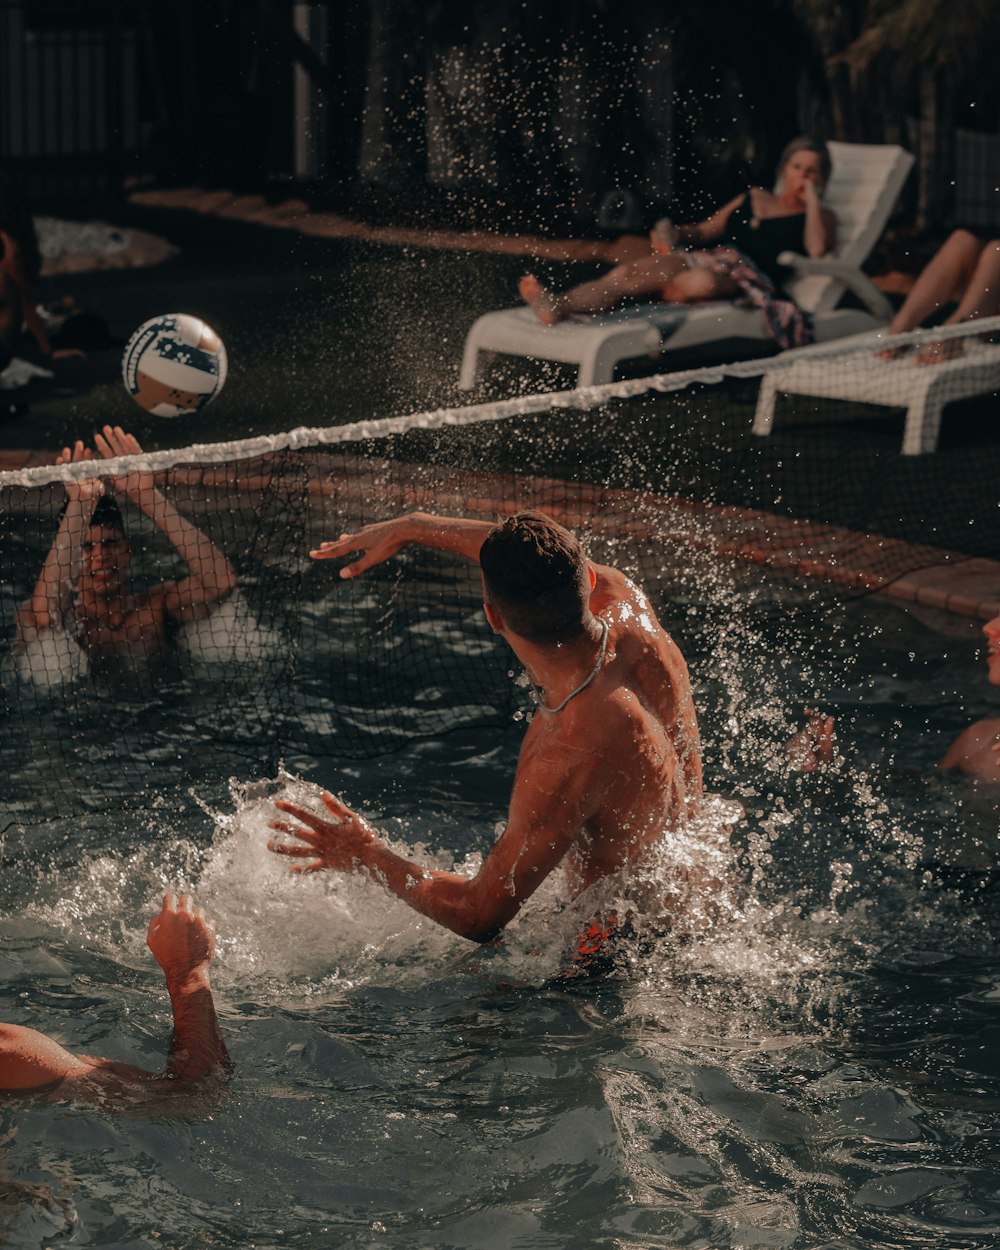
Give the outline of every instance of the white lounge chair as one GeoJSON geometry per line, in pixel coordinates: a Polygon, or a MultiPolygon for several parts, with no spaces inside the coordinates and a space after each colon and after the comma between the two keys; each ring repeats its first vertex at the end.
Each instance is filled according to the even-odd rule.
{"type": "MultiPolygon", "coordinates": [[[[912,456],[932,452],[937,448],[943,410],[947,404],[979,395],[1000,392],[1000,345],[983,341],[979,336],[983,329],[1000,334],[1000,317],[972,324],[966,323],[952,331],[924,331],[922,336],[925,341],[955,335],[963,339],[961,356],[926,365],[915,365],[912,353],[888,362],[877,355],[877,349],[887,346],[885,338],[868,333],[837,345],[846,349],[843,355],[814,347],[780,354],[762,380],[752,429],[756,435],[768,435],[773,429],[777,395],[792,394],[907,410],[900,454],[912,456]],[[792,360],[786,369],[778,364],[785,358],[792,360]]],[[[826,409],[824,416],[832,419],[856,417],[856,409],[826,409]]],[[[911,333],[906,338],[920,342],[920,336],[911,333]]]]}
{"type": "MultiPolygon", "coordinates": [[[[466,339],[459,383],[460,389],[474,388],[482,365],[497,353],[575,364],[578,368],[578,387],[611,382],[617,364],[626,359],[684,350],[727,339],[748,339],[765,343],[771,341],[761,311],[730,301],[714,301],[696,305],[656,304],[604,314],[581,316],[544,327],[526,305],[484,314],[473,325],[466,339]]],[[[783,253],[780,259],[796,272],[786,284],[786,292],[813,316],[817,343],[873,329],[891,319],[891,305],[860,269],[885,227],[914,159],[901,146],[831,143],[832,173],[823,201],[837,214],[838,246],[831,255],[815,260],[793,253],[783,253]],[[837,304],[848,289],[865,305],[864,309],[838,309],[837,304]]]]}

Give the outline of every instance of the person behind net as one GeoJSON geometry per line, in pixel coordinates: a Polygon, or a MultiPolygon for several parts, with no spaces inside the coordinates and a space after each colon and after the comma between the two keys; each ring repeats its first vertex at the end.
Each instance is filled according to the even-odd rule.
{"type": "Polygon", "coordinates": [[[43,355],[55,359],[84,354],[75,348],[53,350],[42,316],[35,304],[32,292],[41,274],[42,258],[33,216],[23,189],[9,170],[0,167],[0,373],[10,363],[20,338],[22,327],[29,331],[43,355]]]}
{"type": "Polygon", "coordinates": [[[533,274],[522,278],[518,292],[543,324],[552,325],[573,314],[606,312],[630,297],[659,298],[672,303],[690,304],[711,300],[745,299],[763,311],[771,336],[782,349],[802,345],[812,337],[805,316],[793,301],[779,292],[789,273],[777,260],[781,252],[793,251],[818,259],[835,244],[836,216],[819,201],[831,173],[831,160],[824,142],[804,135],[787,145],[780,159],[776,192],[755,186],[727,203],[701,223],[673,227],[665,239],[653,231],[651,255],[623,262],[601,277],[558,294],[543,287],[533,274]]]}
{"type": "MultiPolygon", "coordinates": [[[[86,662],[75,669],[118,685],[134,678],[150,680],[166,672],[170,663],[172,634],[178,625],[205,617],[214,605],[229,596],[236,586],[236,572],[221,551],[156,488],[152,472],[132,471],[105,481],[97,476],[65,480],[67,500],[55,537],[30,599],[17,609],[15,651],[22,654],[59,634],[75,641],[86,662]],[[118,494],[142,511],[168,540],[187,566],[186,577],[162,581],[138,594],[130,589],[127,576],[131,553],[120,510],[109,491],[118,494]]],[[[120,427],[107,425],[95,437],[95,448],[101,459],[142,454],[138,441],[120,427]]],[[[93,459],[93,452],[78,440],[73,449],[65,448],[56,463],[78,463],[93,459]]]]}
{"type": "Polygon", "coordinates": [[[20,1094],[57,1089],[60,1097],[68,1095],[79,1101],[97,1101],[105,1107],[110,1099],[133,1103],[138,1097],[179,1092],[205,1077],[227,1072],[230,1062],[218,1022],[208,973],[214,953],[214,935],[200,908],[194,907],[188,896],[165,895],[160,912],[149,921],[146,943],[163,971],[172,1006],[174,1029],[168,1064],[162,1074],[116,1061],[70,1053],[52,1038],[28,1027],[0,1022],[0,1091],[20,1094]]]}
{"type": "MultiPolygon", "coordinates": [[[[311,555],[321,561],[361,553],[340,569],[340,577],[353,578],[414,543],[456,555],[480,564],[486,621],[509,645],[535,685],[538,703],[520,750],[505,828],[474,877],[421,867],[387,848],[371,825],[339,799],[323,794],[328,819],[287,801],[276,805],[299,823],[276,819],[271,828],[297,841],[271,840],[268,849],[294,860],[293,871],[331,870],[366,874],[417,911],[463,937],[482,943],[492,941],[559,864],[574,896],[643,858],[672,829],[680,829],[700,808],[702,785],[699,731],[686,665],[678,648],[659,623],[643,591],[616,569],[588,562],[573,534],[542,513],[524,512],[496,524],[416,512],[323,543],[311,555]]],[[[677,888],[702,895],[717,893],[724,883],[694,865],[677,888]]],[[[655,918],[669,919],[670,904],[655,918]]]]}
{"type": "MultiPolygon", "coordinates": [[[[931,315],[949,303],[957,305],[941,325],[948,326],[1000,315],[1000,239],[985,241],[970,231],[961,229],[953,232],[922,271],[912,289],[885,332],[891,336],[915,330],[931,315]]],[[[964,339],[957,336],[928,342],[915,353],[914,364],[931,365],[955,358],[964,352],[964,339]]],[[[912,344],[889,345],[877,354],[892,361],[911,350],[912,344]]]]}

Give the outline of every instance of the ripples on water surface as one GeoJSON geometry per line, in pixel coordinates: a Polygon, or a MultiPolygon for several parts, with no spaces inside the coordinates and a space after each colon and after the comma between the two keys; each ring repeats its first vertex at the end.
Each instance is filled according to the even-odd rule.
{"type": "MultiPolygon", "coordinates": [[[[782,656],[750,634],[692,637],[705,721],[710,781],[742,801],[743,904],[710,935],[623,947],[603,976],[566,978],[567,950],[583,917],[560,907],[555,887],[530,906],[502,948],[480,950],[444,933],[361,880],[294,876],[263,849],[275,782],[230,795],[219,785],[201,795],[220,820],[117,816],[6,829],[0,901],[0,1017],[52,1031],[69,1048],[161,1066],[169,1032],[169,1003],[143,941],[147,918],[165,887],[190,884],[219,929],[215,987],[236,1074],[220,1103],[154,1117],[112,1115],[25,1100],[0,1105],[0,1245],[574,1248],[725,1247],[861,1250],[877,1247],[987,1247],[1000,1241],[997,908],[991,878],[961,870],[969,834],[990,819],[970,786],[891,770],[901,763],[923,774],[944,747],[923,721],[940,714],[945,732],[988,710],[969,638],[953,645],[907,624],[922,657],[888,666],[876,640],[871,659],[843,667],[835,654],[855,640],[826,634],[812,673],[789,675],[782,656]],[[832,779],[789,778],[781,765],[787,707],[818,694],[840,714],[844,766],[832,779]]],[[[376,815],[394,838],[460,860],[485,846],[505,808],[516,743],[487,733],[415,745],[401,756],[324,772],[321,779],[376,815]]],[[[871,610],[858,629],[900,628],[871,610]]]]}

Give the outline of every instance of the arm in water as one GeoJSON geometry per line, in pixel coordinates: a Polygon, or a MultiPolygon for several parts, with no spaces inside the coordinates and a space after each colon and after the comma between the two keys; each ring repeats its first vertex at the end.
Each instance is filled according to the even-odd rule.
{"type": "Polygon", "coordinates": [[[982,781],[1000,784],[1000,718],[988,718],[976,722],[962,731],[950,746],[937,766],[942,770],[955,771],[982,781]]]}
{"type": "Polygon", "coordinates": [[[192,906],[189,897],[167,894],[161,910],[150,922],[146,942],[164,973],[173,1011],[174,1033],[166,1072],[160,1075],[138,1067],[104,1059],[71,1054],[50,1037],[21,1026],[0,1024],[0,1090],[29,1092],[59,1084],[84,1089],[95,1087],[124,1095],[153,1087],[160,1091],[179,1088],[229,1064],[214,1006],[208,973],[214,950],[214,936],[200,909],[192,906]]]}
{"type": "MultiPolygon", "coordinates": [[[[176,620],[187,621],[203,617],[211,605],[227,597],[236,588],[237,574],[221,550],[170,502],[155,485],[153,473],[131,471],[126,474],[112,479],[110,485],[142,511],[164,535],[187,566],[187,577],[162,583],[161,590],[168,615],[176,620]]],[[[141,454],[142,450],[136,438],[118,426],[106,425],[95,437],[95,445],[101,457],[107,459],[141,454]]]]}
{"type": "Polygon", "coordinates": [[[567,854],[579,834],[593,805],[593,787],[599,784],[599,770],[592,767],[568,768],[564,751],[540,752],[528,765],[522,761],[515,778],[507,825],[474,877],[423,867],[394,852],[381,842],[375,828],[341,801],[324,792],[323,801],[332,820],[285,801],[276,805],[301,824],[275,820],[270,828],[298,839],[295,843],[269,842],[269,850],[303,862],[291,865],[294,872],[315,872],[324,869],[365,874],[420,913],[467,939],[483,943],[495,937],[567,854]]]}

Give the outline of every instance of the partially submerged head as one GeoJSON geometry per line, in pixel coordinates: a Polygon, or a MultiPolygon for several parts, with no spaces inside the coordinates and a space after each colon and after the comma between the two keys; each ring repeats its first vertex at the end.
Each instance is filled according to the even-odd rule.
{"type": "Polygon", "coordinates": [[[527,641],[545,645],[569,642],[584,633],[590,616],[589,601],[592,579],[590,567],[577,540],[569,531],[541,512],[527,511],[507,518],[492,530],[481,547],[480,556],[486,606],[498,610],[505,626],[527,641]]]}
{"type": "Polygon", "coordinates": [[[120,587],[131,556],[131,547],[125,531],[121,512],[113,499],[103,495],[98,499],[84,538],[80,583],[81,590],[89,587],[107,594],[120,587]]]}
{"type": "Polygon", "coordinates": [[[795,179],[795,185],[804,180],[813,181],[820,194],[825,189],[832,171],[832,161],[828,147],[823,140],[809,135],[800,135],[789,142],[783,150],[779,159],[777,175],[779,189],[783,189],[795,179]]]}

